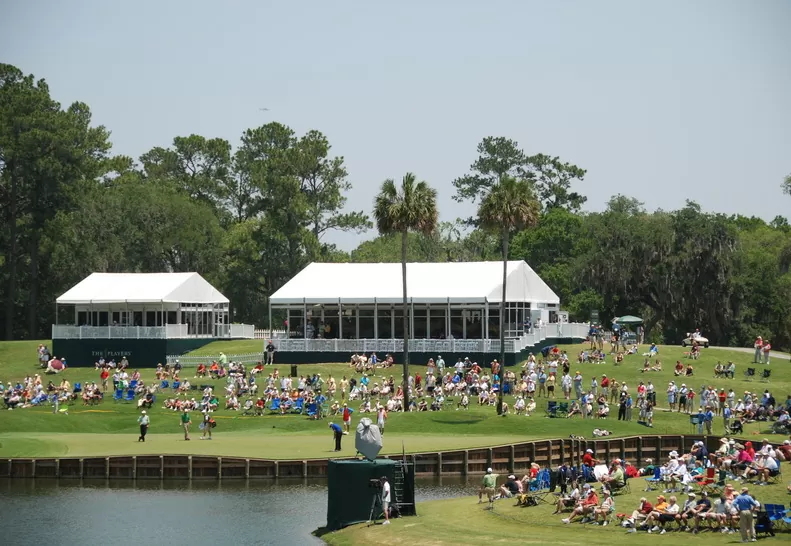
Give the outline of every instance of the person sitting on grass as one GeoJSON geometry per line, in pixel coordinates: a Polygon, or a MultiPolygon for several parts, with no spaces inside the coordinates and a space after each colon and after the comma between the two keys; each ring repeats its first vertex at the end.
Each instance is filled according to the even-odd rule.
{"type": "Polygon", "coordinates": [[[516,495],[523,493],[523,486],[521,482],[516,479],[515,475],[511,474],[508,477],[506,482],[499,488],[500,498],[511,498],[516,495]]]}
{"type": "Polygon", "coordinates": [[[194,378],[196,378],[200,377],[205,378],[207,374],[207,368],[205,364],[204,363],[200,363],[196,371],[194,378]]]}
{"type": "Polygon", "coordinates": [[[469,398],[467,394],[465,393],[461,397],[457,406],[457,409],[462,408],[460,409],[468,410],[469,402],[469,398]]]}
{"type": "Polygon", "coordinates": [[[594,508],[593,515],[593,523],[596,525],[601,525],[605,526],[608,525],[610,515],[615,511],[615,503],[611,493],[608,489],[603,489],[603,499],[600,506],[594,508]]]}
{"type": "Polygon", "coordinates": [[[580,495],[581,495],[579,486],[575,484],[571,492],[567,495],[563,495],[559,496],[556,504],[556,508],[552,515],[561,513],[564,509],[569,508],[573,508],[577,503],[580,499],[580,495]]]}
{"type": "Polygon", "coordinates": [[[577,504],[570,516],[561,520],[564,524],[570,524],[573,520],[579,516],[583,516],[582,522],[585,523],[589,521],[599,503],[598,497],[594,489],[587,482],[583,487],[583,498],[577,504]]]}
{"type": "Polygon", "coordinates": [[[696,501],[695,507],[681,516],[683,527],[684,525],[685,530],[689,530],[691,525],[688,519],[693,518],[695,527],[693,531],[696,535],[699,530],[699,521],[711,510],[712,506],[711,502],[706,491],[702,491],[700,499],[696,501]]]}

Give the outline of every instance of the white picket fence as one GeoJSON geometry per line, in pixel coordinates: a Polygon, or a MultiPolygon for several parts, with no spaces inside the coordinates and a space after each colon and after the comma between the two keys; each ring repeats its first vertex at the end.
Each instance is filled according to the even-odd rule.
{"type": "MultiPolygon", "coordinates": [[[[183,367],[196,367],[202,363],[208,365],[219,359],[219,355],[200,356],[190,355],[170,355],[166,357],[168,364],[173,365],[178,360],[183,367]]],[[[264,361],[265,357],[263,352],[259,353],[255,353],[238,355],[226,355],[229,362],[240,362],[246,364],[254,364],[264,361]]]]}

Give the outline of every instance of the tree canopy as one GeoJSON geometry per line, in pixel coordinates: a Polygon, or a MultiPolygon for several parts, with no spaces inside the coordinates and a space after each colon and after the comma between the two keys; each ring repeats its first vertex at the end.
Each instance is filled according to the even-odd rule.
{"type": "MultiPolygon", "coordinates": [[[[151,142],[152,148],[137,159],[113,154],[109,130],[93,122],[89,105],[79,102],[63,106],[52,96],[48,83],[7,64],[0,64],[0,332],[5,339],[45,337],[54,318],[54,299],[93,271],[198,271],[230,298],[234,320],[266,325],[268,297],[311,261],[399,262],[402,258],[402,227],[407,224],[407,261],[501,260],[502,236],[490,229],[503,226],[504,203],[485,215],[493,221],[415,222],[408,216],[431,204],[420,196],[401,216],[347,209],[347,200],[353,191],[345,158],[335,155],[328,137],[316,129],[301,134],[277,121],[245,129],[234,143],[214,135],[176,135],[168,142],[151,142]],[[373,228],[374,215],[379,232],[349,252],[333,247],[331,232],[361,233],[373,228]]],[[[503,179],[529,189],[538,204],[529,221],[510,224],[508,258],[526,260],[556,292],[574,320],[586,321],[595,309],[603,319],[632,313],[644,318],[650,339],[675,343],[694,328],[701,328],[714,343],[749,345],[758,333],[778,347],[791,349],[791,226],[785,217],[765,219],[708,212],[692,201],[675,211],[648,211],[643,203],[627,195],[614,195],[603,212],[585,211],[585,169],[552,154],[523,149],[513,138],[487,135],[478,145],[468,172],[453,180],[454,199],[481,205],[503,179]]],[[[396,210],[399,188],[393,182],[383,203],[390,212],[396,210]]],[[[791,194],[790,174],[779,181],[778,198],[791,194]]],[[[410,193],[423,187],[411,176],[410,193]]]]}

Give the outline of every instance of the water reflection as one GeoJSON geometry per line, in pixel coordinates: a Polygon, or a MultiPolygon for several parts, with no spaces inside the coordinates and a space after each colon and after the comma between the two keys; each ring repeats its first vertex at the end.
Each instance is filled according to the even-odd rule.
{"type": "MultiPolygon", "coordinates": [[[[5,536],[28,536],[34,523],[45,523],[35,526],[36,543],[83,544],[92,537],[103,542],[111,537],[114,546],[149,544],[189,545],[218,544],[230,542],[252,544],[322,544],[311,532],[326,522],[326,480],[306,479],[289,479],[244,481],[175,481],[0,479],[0,518],[5,536]]],[[[416,494],[417,502],[473,494],[475,486],[463,478],[417,479],[416,494]]]]}

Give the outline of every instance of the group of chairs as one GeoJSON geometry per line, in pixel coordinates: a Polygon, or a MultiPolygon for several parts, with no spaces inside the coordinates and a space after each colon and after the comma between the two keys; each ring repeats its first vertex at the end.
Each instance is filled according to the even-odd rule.
{"type": "MultiPolygon", "coordinates": [[[[306,404],[303,397],[299,397],[292,403],[283,406],[280,398],[273,398],[265,409],[271,414],[289,414],[306,415],[312,419],[320,419],[326,417],[329,413],[329,406],[326,398],[322,394],[313,402],[306,404]]],[[[250,410],[246,410],[243,414],[244,415],[254,412],[254,414],[262,414],[262,412],[258,411],[254,405],[250,410]]]]}
{"type": "Polygon", "coordinates": [[[546,415],[551,418],[558,417],[567,417],[569,410],[569,402],[561,401],[557,401],[551,400],[547,402],[546,415]]]}
{"type": "MultiPolygon", "coordinates": [[[[756,374],[756,368],[747,368],[744,373],[745,380],[752,381],[756,374]]],[[[763,369],[760,377],[762,382],[768,382],[771,376],[771,369],[763,369]]]]}

